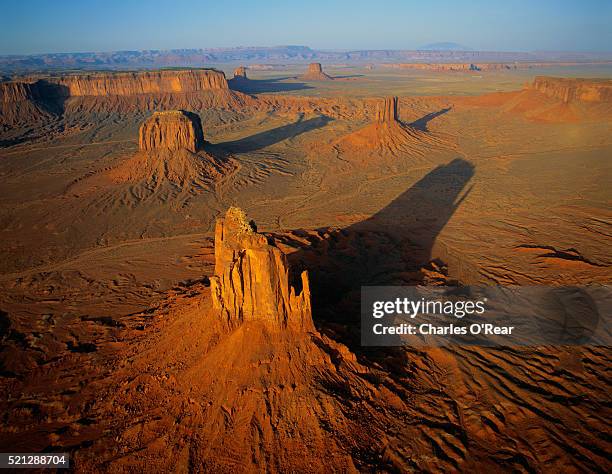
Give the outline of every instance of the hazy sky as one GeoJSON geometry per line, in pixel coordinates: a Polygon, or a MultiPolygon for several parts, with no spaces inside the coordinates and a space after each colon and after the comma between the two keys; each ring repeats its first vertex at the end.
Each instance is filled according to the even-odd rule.
{"type": "Polygon", "coordinates": [[[29,53],[223,47],[240,46],[305,45],[320,49],[413,49],[431,42],[455,42],[475,49],[517,51],[546,50],[591,51],[612,51],[612,0],[478,0],[466,1],[420,0],[416,1],[382,0],[281,0],[246,1],[242,0],[162,0],[104,0],[55,1],[21,0],[3,0],[0,4],[0,54],[25,54],[29,53]]]}

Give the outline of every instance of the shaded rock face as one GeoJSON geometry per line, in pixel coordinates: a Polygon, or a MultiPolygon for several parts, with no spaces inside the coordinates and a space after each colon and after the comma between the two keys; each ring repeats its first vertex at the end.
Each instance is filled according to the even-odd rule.
{"type": "Polygon", "coordinates": [[[319,81],[332,80],[334,79],[323,72],[322,67],[320,63],[310,63],[308,69],[308,71],[299,78],[309,81],[319,81]]]}
{"type": "Polygon", "coordinates": [[[225,90],[229,88],[223,72],[211,69],[207,70],[159,71],[148,71],[129,73],[105,73],[68,75],[48,80],[64,87],[66,95],[70,97],[85,96],[106,96],[111,95],[126,96],[139,94],[195,92],[207,90],[225,90]]]}
{"type": "Polygon", "coordinates": [[[253,222],[249,223],[243,210],[231,207],[224,217],[217,220],[215,232],[215,276],[211,277],[211,286],[214,308],[220,312],[232,328],[244,322],[254,320],[266,322],[273,329],[291,329],[299,331],[308,331],[313,329],[308,275],[305,270],[301,275],[302,292],[298,294],[296,289],[290,285],[287,259],[279,248],[269,243],[266,237],[256,231],[253,222]]]}
{"type": "Polygon", "coordinates": [[[599,79],[561,78],[537,76],[531,86],[531,88],[551,97],[559,99],[566,103],[577,102],[612,102],[612,80],[599,79]]]}
{"type": "Polygon", "coordinates": [[[378,108],[377,113],[376,119],[378,123],[398,122],[398,114],[397,110],[398,104],[398,97],[388,97],[384,99],[384,103],[378,108]]]}
{"type": "Polygon", "coordinates": [[[247,75],[245,66],[241,66],[237,68],[234,71],[233,77],[236,79],[247,79],[247,75]]]}
{"type": "Polygon", "coordinates": [[[48,120],[62,113],[62,101],[61,96],[63,91],[61,87],[44,80],[30,81],[12,81],[0,82],[0,126],[7,127],[35,122],[41,120],[48,120]]]}
{"type": "Polygon", "coordinates": [[[181,111],[172,111],[156,112],[147,120],[141,126],[139,132],[139,146],[141,151],[162,150],[173,150],[186,149],[194,153],[203,147],[204,140],[201,122],[199,116],[193,113],[180,110],[181,111]]]}

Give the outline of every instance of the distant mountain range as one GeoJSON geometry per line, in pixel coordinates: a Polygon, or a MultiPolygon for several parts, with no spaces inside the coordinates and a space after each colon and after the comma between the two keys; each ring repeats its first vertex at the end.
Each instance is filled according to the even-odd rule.
{"type": "Polygon", "coordinates": [[[462,45],[457,43],[449,42],[440,42],[438,43],[434,43],[425,45],[418,48],[419,50],[424,51],[473,51],[473,49],[462,45]]]}
{"type": "Polygon", "coordinates": [[[311,62],[358,64],[414,62],[464,62],[563,61],[587,61],[612,60],[612,53],[540,52],[507,52],[473,51],[454,43],[437,43],[424,46],[419,50],[368,50],[338,51],[316,50],[303,46],[248,47],[222,48],[95,52],[0,56],[0,73],[7,74],[58,71],[75,69],[84,70],[133,69],[171,67],[208,67],[225,64],[301,64],[311,62]]]}

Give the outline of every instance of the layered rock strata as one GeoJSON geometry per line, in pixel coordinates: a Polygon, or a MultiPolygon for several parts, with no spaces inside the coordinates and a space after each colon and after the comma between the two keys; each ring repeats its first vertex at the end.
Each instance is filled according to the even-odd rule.
{"type": "Polygon", "coordinates": [[[242,210],[233,207],[228,209],[226,216],[217,220],[215,232],[215,276],[211,277],[211,288],[214,307],[232,328],[246,321],[263,321],[271,328],[304,331],[313,330],[308,276],[306,270],[300,275],[302,289],[299,295],[294,287],[290,285],[287,259],[281,250],[269,241],[264,235],[257,233],[254,223],[248,222],[245,214],[242,210]]]}
{"type": "Polygon", "coordinates": [[[160,71],[147,71],[128,73],[101,73],[82,75],[68,75],[55,79],[51,78],[50,81],[65,87],[66,94],[71,97],[82,96],[130,95],[156,93],[196,92],[206,90],[220,90],[229,89],[224,73],[211,69],[202,70],[160,71]]]}
{"type": "Polygon", "coordinates": [[[193,113],[180,110],[171,111],[156,112],[147,120],[142,124],[139,130],[139,146],[141,151],[149,151],[158,149],[167,150],[173,150],[186,149],[194,153],[203,147],[204,141],[201,121],[198,115],[193,113]]]}
{"type": "Polygon", "coordinates": [[[398,122],[398,97],[388,97],[384,99],[384,103],[378,108],[377,112],[376,121],[380,123],[398,122]]]}
{"type": "Polygon", "coordinates": [[[560,100],[565,103],[580,102],[612,102],[612,80],[600,79],[560,78],[541,76],[537,76],[530,87],[534,90],[538,91],[546,95],[560,100]]]}

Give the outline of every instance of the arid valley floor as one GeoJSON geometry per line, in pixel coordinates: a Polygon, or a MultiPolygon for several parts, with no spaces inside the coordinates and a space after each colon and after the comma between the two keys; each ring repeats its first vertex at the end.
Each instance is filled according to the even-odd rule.
{"type": "Polygon", "coordinates": [[[612,69],[608,66],[575,66],[507,71],[426,71],[373,67],[327,67],[321,73],[298,64],[281,70],[250,70],[243,76],[227,71],[178,69],[127,73],[76,73],[1,82],[0,120],[0,446],[4,452],[70,451],[77,472],[293,472],[610,472],[611,350],[605,347],[431,348],[364,348],[359,343],[359,292],[361,285],[470,284],[493,285],[611,285],[612,254],[612,69]],[[278,331],[258,320],[227,328],[212,303],[211,280],[215,274],[215,223],[231,205],[242,209],[286,256],[293,272],[308,270],[314,326],[302,330],[278,331]],[[155,143],[139,141],[139,127],[157,111],[183,110],[200,116],[205,143],[197,150],[155,151],[155,143]],[[397,97],[397,118],[383,108],[397,97]]]}

